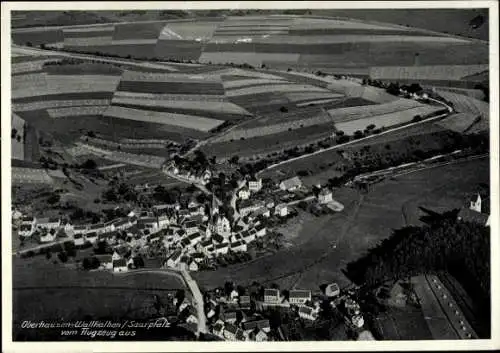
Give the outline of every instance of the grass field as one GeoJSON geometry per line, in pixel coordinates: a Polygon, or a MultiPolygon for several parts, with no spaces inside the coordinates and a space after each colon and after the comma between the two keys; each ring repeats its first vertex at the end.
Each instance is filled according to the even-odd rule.
{"type": "Polygon", "coordinates": [[[11,138],[11,158],[15,159],[24,160],[24,146],[25,142],[24,140],[25,122],[17,114],[13,113],[12,118],[11,128],[17,130],[15,138],[11,138]],[[17,136],[21,137],[18,141],[17,136]]]}

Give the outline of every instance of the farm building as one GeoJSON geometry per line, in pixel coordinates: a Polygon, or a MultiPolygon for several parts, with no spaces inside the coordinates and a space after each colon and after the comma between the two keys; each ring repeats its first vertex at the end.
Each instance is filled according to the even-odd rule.
{"type": "Polygon", "coordinates": [[[261,190],[262,188],[262,179],[260,178],[256,179],[249,179],[248,182],[248,186],[249,190],[253,192],[257,192],[261,190]]]}
{"type": "Polygon", "coordinates": [[[36,223],[38,229],[55,229],[59,227],[61,223],[60,219],[56,218],[40,218],[36,223]]]}
{"type": "Polygon", "coordinates": [[[281,298],[280,293],[278,289],[265,289],[264,294],[264,302],[267,304],[278,304],[281,300],[281,298]]]}
{"type": "Polygon", "coordinates": [[[311,321],[315,321],[317,318],[317,310],[311,307],[305,306],[300,306],[299,309],[298,313],[300,318],[306,319],[311,321]]]}
{"type": "Polygon", "coordinates": [[[246,200],[250,198],[250,190],[248,188],[244,187],[238,191],[238,197],[243,200],[246,200]]]}
{"type": "Polygon", "coordinates": [[[286,217],[288,214],[288,205],[284,203],[282,203],[277,205],[276,204],[275,210],[275,214],[281,217],[286,217]]]}
{"type": "Polygon", "coordinates": [[[325,290],[325,294],[329,297],[335,297],[339,295],[340,293],[340,289],[337,283],[332,283],[328,285],[325,290]]]}

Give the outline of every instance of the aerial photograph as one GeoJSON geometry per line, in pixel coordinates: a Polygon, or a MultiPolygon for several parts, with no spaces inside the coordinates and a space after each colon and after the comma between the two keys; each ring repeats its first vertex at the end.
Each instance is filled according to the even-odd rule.
{"type": "Polygon", "coordinates": [[[330,341],[482,340],[492,338],[490,267],[490,13],[488,8],[356,9],[224,9],[72,10],[68,4],[66,10],[10,11],[11,189],[12,250],[6,254],[12,264],[12,341],[100,341],[221,341],[244,342],[330,341]]]}

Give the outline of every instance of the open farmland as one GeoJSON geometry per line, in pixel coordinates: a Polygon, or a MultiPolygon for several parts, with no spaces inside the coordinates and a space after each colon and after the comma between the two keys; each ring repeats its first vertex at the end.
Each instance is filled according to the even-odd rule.
{"type": "Polygon", "coordinates": [[[336,123],[335,124],[336,129],[342,131],[350,136],[356,131],[363,131],[368,125],[375,125],[376,128],[389,127],[405,123],[411,122],[415,116],[419,116],[424,117],[429,114],[433,113],[440,110],[440,108],[435,106],[421,106],[391,113],[383,114],[370,117],[336,123]]]}
{"type": "Polygon", "coordinates": [[[148,111],[117,106],[110,106],[103,114],[107,116],[121,119],[134,120],[154,123],[170,125],[191,129],[203,131],[208,131],[218,126],[224,122],[219,120],[203,118],[198,116],[182,115],[184,114],[167,113],[152,111],[148,111]]]}

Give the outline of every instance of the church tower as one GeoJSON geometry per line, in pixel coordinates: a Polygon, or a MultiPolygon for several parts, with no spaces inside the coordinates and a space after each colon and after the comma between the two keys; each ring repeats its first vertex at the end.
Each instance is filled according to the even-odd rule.
{"type": "Polygon", "coordinates": [[[482,212],[482,201],[480,196],[479,193],[478,193],[476,201],[472,201],[471,200],[469,209],[480,213],[482,212]]]}

